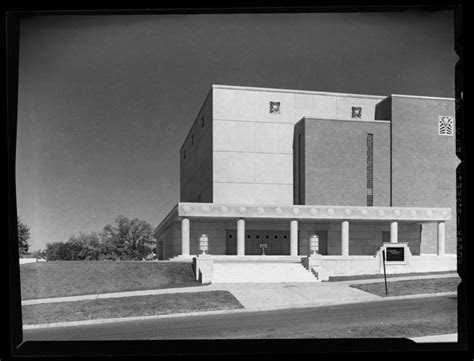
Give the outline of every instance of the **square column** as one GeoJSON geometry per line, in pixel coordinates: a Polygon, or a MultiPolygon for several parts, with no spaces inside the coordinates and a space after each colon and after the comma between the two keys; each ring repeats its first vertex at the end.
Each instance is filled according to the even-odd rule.
{"type": "Polygon", "coordinates": [[[244,256],[245,254],[245,220],[243,219],[238,219],[237,224],[237,255],[240,256],[244,256]]]}
{"type": "Polygon", "coordinates": [[[398,243],[398,222],[394,221],[390,223],[390,243],[398,243]]]}
{"type": "Polygon", "coordinates": [[[437,255],[440,256],[444,256],[445,254],[445,221],[441,221],[437,223],[437,255]]]}
{"type": "Polygon", "coordinates": [[[188,218],[182,218],[181,222],[181,226],[182,246],[182,250],[181,254],[184,256],[189,256],[190,252],[190,222],[188,218]]]}
{"type": "Polygon", "coordinates": [[[349,254],[349,222],[344,220],[341,224],[341,255],[344,256],[348,256],[349,254]]]}
{"type": "Polygon", "coordinates": [[[297,256],[298,254],[298,223],[295,219],[290,222],[290,255],[293,256],[297,256]]]}

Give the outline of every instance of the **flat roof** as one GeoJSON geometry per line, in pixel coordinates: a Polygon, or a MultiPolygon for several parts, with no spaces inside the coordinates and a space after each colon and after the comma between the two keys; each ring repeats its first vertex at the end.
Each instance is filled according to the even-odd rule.
{"type": "Polygon", "coordinates": [[[376,95],[354,94],[348,93],[326,92],[320,91],[300,90],[277,88],[251,87],[245,86],[241,86],[221,85],[213,84],[212,87],[214,89],[231,89],[247,91],[273,92],[287,93],[302,94],[308,94],[328,96],[342,96],[349,97],[366,98],[383,99],[387,97],[386,95],[382,96],[376,95]]]}
{"type": "Polygon", "coordinates": [[[420,99],[447,100],[455,100],[455,98],[445,97],[424,96],[416,95],[393,94],[387,95],[372,95],[364,94],[346,93],[332,92],[322,91],[300,90],[293,89],[275,88],[256,87],[246,86],[239,86],[227,85],[213,84],[211,89],[231,89],[247,91],[274,92],[286,93],[301,94],[310,94],[328,96],[342,96],[346,97],[367,98],[379,99],[382,100],[386,98],[393,97],[422,98],[420,99]]]}
{"type": "Polygon", "coordinates": [[[415,95],[409,95],[395,94],[391,94],[391,97],[396,97],[413,98],[417,98],[435,100],[447,100],[454,101],[455,99],[456,98],[442,97],[423,96],[415,95]]]}
{"type": "Polygon", "coordinates": [[[303,116],[297,123],[305,119],[308,120],[317,120],[336,121],[351,122],[362,123],[360,122],[371,123],[381,123],[389,125],[392,122],[389,120],[382,120],[352,119],[334,118],[324,117],[326,118],[316,117],[309,117],[303,116]]]}

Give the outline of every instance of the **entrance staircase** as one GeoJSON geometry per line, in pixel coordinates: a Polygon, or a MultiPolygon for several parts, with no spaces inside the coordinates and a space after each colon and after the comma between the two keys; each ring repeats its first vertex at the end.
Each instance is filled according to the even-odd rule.
{"type": "Polygon", "coordinates": [[[248,261],[242,262],[221,262],[215,261],[213,264],[212,279],[211,283],[263,283],[267,282],[271,283],[282,282],[319,282],[313,273],[305,269],[301,262],[283,262],[279,261],[269,262],[248,261]]]}

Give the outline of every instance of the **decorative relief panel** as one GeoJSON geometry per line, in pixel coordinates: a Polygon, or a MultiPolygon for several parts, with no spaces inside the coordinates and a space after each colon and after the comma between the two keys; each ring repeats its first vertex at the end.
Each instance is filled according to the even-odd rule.
{"type": "Polygon", "coordinates": [[[270,114],[280,114],[280,102],[270,101],[270,111],[269,109],[270,114]]]}
{"type": "Polygon", "coordinates": [[[362,107],[358,107],[352,106],[352,118],[354,118],[358,119],[362,118],[362,107]]]}
{"type": "Polygon", "coordinates": [[[452,136],[453,134],[454,124],[454,120],[452,116],[439,116],[438,121],[438,127],[439,135],[452,136]]]}

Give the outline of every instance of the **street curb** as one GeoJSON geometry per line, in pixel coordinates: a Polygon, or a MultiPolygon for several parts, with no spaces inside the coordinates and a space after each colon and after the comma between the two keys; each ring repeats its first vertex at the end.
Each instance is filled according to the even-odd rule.
{"type": "Polygon", "coordinates": [[[193,316],[201,316],[225,314],[243,313],[263,311],[273,311],[291,309],[299,309],[319,307],[330,306],[337,306],[349,304],[365,303],[385,301],[389,301],[407,299],[413,299],[431,297],[452,296],[456,296],[458,292],[446,292],[442,293],[436,293],[401,296],[390,296],[386,297],[378,296],[374,296],[377,298],[362,300],[358,299],[342,302],[329,302],[319,303],[297,304],[292,305],[288,303],[285,307],[255,308],[206,311],[168,314],[160,315],[139,316],[118,318],[100,319],[75,321],[71,321],[51,323],[27,325],[23,325],[23,330],[58,327],[80,326],[130,321],[152,320],[156,319],[180,317],[193,316]]]}

